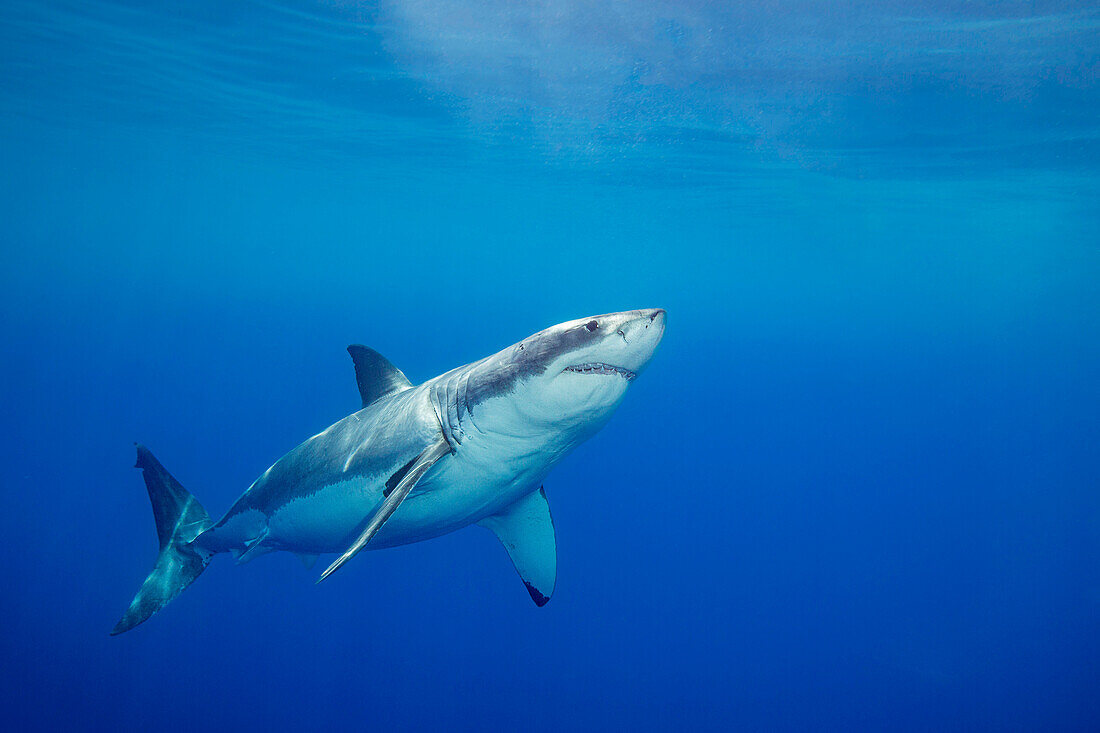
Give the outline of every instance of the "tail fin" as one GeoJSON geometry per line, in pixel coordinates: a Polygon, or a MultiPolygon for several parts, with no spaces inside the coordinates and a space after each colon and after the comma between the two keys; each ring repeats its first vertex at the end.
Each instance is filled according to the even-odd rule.
{"type": "Polygon", "coordinates": [[[131,603],[129,608],[110,633],[115,636],[129,630],[146,620],[176,597],[203,572],[212,554],[193,547],[189,543],[213,524],[206,510],[163,467],[146,447],[137,444],[137,467],[142,469],[153,511],[160,547],[156,563],[131,603]]]}

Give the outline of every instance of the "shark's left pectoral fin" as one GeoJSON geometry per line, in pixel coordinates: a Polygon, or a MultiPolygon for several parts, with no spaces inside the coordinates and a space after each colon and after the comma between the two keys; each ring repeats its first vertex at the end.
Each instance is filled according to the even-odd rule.
{"type": "Polygon", "coordinates": [[[322,573],[317,582],[320,583],[358,553],[373,537],[409,494],[421,477],[441,458],[450,453],[450,447],[441,434],[438,441],[422,452],[405,472],[403,477],[386,497],[365,528],[347,550],[322,573]]]}
{"type": "Polygon", "coordinates": [[[553,524],[545,491],[541,486],[538,490],[517,501],[499,513],[481,520],[478,524],[491,530],[501,541],[534,602],[541,607],[549,601],[556,583],[556,542],[553,524]]]}

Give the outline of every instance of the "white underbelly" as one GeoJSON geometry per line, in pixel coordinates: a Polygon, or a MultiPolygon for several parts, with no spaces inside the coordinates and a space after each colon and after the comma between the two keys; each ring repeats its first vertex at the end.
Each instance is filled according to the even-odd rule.
{"type": "MultiPolygon", "coordinates": [[[[455,457],[446,457],[423,478],[365,549],[379,549],[425,540],[457,530],[491,515],[537,488],[547,470],[521,470],[515,473],[487,470],[470,461],[455,457]]],[[[357,477],[322,488],[315,493],[294,499],[277,510],[269,519],[265,543],[276,549],[306,553],[343,552],[384,499],[378,481],[357,477]]]]}

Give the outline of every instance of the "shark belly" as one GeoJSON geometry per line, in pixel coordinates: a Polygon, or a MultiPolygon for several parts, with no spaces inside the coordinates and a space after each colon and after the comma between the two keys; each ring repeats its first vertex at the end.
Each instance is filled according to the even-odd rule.
{"type": "MultiPolygon", "coordinates": [[[[380,549],[429,539],[457,530],[491,515],[537,488],[550,467],[534,466],[514,472],[487,469],[479,462],[461,454],[443,459],[425,475],[416,488],[364,549],[380,549]]],[[[384,481],[376,477],[355,476],[300,495],[281,506],[266,517],[263,543],[272,549],[303,553],[342,552],[382,502],[384,481]]]]}
{"type": "Polygon", "coordinates": [[[461,452],[449,460],[444,460],[419,483],[417,490],[403,504],[367,547],[377,549],[433,538],[475,523],[497,512],[538,488],[549,467],[537,466],[514,472],[488,469],[479,462],[465,459],[461,452]]]}

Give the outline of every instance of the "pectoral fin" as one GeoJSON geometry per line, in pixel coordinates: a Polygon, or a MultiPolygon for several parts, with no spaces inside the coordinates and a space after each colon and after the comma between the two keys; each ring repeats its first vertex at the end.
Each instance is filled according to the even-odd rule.
{"type": "Polygon", "coordinates": [[[444,438],[440,437],[438,441],[422,453],[407,470],[404,475],[371,518],[366,527],[346,551],[323,572],[317,582],[320,583],[358,553],[371,539],[395,511],[401,503],[409,494],[417,482],[435,462],[451,451],[444,438]]]}
{"type": "Polygon", "coordinates": [[[517,501],[501,512],[481,520],[478,524],[494,532],[505,548],[514,566],[524,582],[533,601],[541,607],[549,601],[556,583],[556,541],[552,520],[544,488],[538,490],[517,501]]]}

